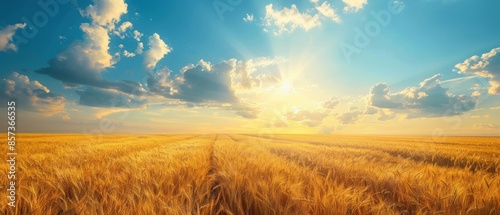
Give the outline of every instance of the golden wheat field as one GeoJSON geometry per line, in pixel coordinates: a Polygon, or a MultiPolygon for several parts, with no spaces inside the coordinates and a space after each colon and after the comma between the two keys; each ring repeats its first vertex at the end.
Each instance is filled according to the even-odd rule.
{"type": "MultiPolygon", "coordinates": [[[[101,139],[90,141],[83,135],[59,135],[21,134],[17,139],[17,198],[15,208],[8,206],[6,198],[0,208],[2,214],[344,214],[500,214],[500,138],[454,137],[435,139],[424,137],[313,135],[180,135],[106,135],[101,139]]],[[[5,197],[8,180],[5,176],[0,179],[0,185],[5,197]]],[[[8,163],[1,163],[2,172],[8,172],[8,163]]],[[[1,153],[6,154],[7,148],[3,147],[1,153]]]]}

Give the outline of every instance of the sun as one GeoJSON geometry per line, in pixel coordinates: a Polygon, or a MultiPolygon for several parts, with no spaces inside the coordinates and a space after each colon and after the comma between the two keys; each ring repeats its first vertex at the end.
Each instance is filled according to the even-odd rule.
{"type": "Polygon", "coordinates": [[[293,83],[290,81],[284,81],[279,88],[279,91],[282,93],[288,94],[292,92],[293,90],[293,83]]]}

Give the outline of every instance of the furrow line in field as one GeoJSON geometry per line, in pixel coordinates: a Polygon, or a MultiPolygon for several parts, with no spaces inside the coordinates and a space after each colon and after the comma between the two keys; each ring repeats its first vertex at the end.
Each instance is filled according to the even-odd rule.
{"type": "MultiPolygon", "coordinates": [[[[389,137],[385,138],[375,137],[370,137],[370,139],[363,139],[365,140],[369,140],[373,142],[378,142],[383,141],[386,146],[388,144],[397,148],[408,147],[412,149],[421,149],[423,148],[427,150],[431,145],[434,150],[439,150],[456,149],[458,145],[463,150],[471,150],[478,153],[491,153],[491,151],[500,150],[500,145],[496,144],[498,138],[489,138],[493,141],[482,144],[480,149],[476,146],[467,143],[449,142],[440,142],[431,138],[415,137],[415,139],[401,138],[389,137]]],[[[304,141],[302,136],[301,138],[293,140],[293,142],[309,143],[315,145],[324,145],[329,146],[336,145],[342,147],[365,147],[367,146],[354,145],[356,141],[349,143],[332,142],[313,140],[308,139],[304,141]]],[[[285,138],[278,136],[272,136],[274,137],[251,134],[241,134],[246,136],[258,138],[275,140],[282,141],[291,141],[290,138],[291,137],[285,138]]],[[[330,136],[327,138],[340,138],[335,136],[330,136]]],[[[376,149],[376,144],[372,146],[376,149]]]]}
{"type": "MultiPolygon", "coordinates": [[[[29,156],[34,156],[47,153],[50,154],[54,154],[69,147],[74,151],[79,150],[93,150],[111,147],[121,148],[119,149],[122,150],[128,147],[138,147],[138,144],[123,144],[129,142],[145,142],[145,139],[158,138],[163,136],[154,136],[145,136],[148,137],[144,139],[143,136],[133,137],[124,137],[109,139],[104,138],[104,140],[97,143],[89,143],[80,139],[74,140],[69,140],[62,144],[61,143],[54,147],[54,144],[50,143],[51,142],[45,143],[36,142],[37,149],[36,151],[30,150],[29,156]]],[[[199,135],[181,135],[178,137],[176,136],[172,136],[168,138],[170,142],[177,141],[187,140],[201,136],[199,135]]],[[[81,152],[77,152],[75,153],[82,154],[81,152]]],[[[27,144],[30,142],[22,142],[27,144]]],[[[63,155],[68,153],[60,153],[63,155]]],[[[140,145],[145,145],[144,143],[140,145]]]]}
{"type": "MultiPolygon", "coordinates": [[[[291,155],[285,151],[267,148],[270,153],[279,157],[281,157],[289,161],[297,164],[305,168],[323,178],[326,180],[334,181],[338,183],[342,183],[347,186],[356,187],[361,190],[366,189],[374,196],[379,196],[382,198],[373,198],[378,203],[384,203],[388,205],[396,205],[400,204],[398,208],[393,208],[394,210],[403,211],[413,210],[416,207],[413,205],[406,207],[396,200],[402,198],[396,193],[384,193],[384,190],[390,191],[387,189],[377,189],[369,184],[365,180],[361,180],[353,178],[345,174],[336,174],[339,172],[338,168],[333,166],[329,167],[325,167],[309,159],[306,159],[298,155],[291,155]]],[[[363,172],[367,177],[370,173],[368,172],[363,172]]]]}
{"type": "Polygon", "coordinates": [[[219,138],[217,134],[211,144],[209,154],[209,169],[206,175],[207,180],[209,184],[208,196],[207,200],[209,201],[205,203],[209,208],[210,214],[221,214],[222,209],[220,202],[221,201],[220,196],[221,186],[219,178],[218,171],[217,158],[215,154],[215,146],[219,138]]]}
{"type": "Polygon", "coordinates": [[[241,142],[239,140],[235,138],[231,135],[225,135],[227,136],[235,142],[241,142]]]}
{"type": "MultiPolygon", "coordinates": [[[[307,205],[310,203],[318,203],[331,195],[336,196],[329,201],[337,202],[332,205],[338,204],[342,206],[345,196],[341,196],[344,193],[354,191],[356,198],[360,198],[379,206],[384,205],[389,206],[393,202],[387,202],[374,198],[375,195],[367,195],[368,190],[366,186],[349,186],[349,184],[343,184],[341,180],[336,180],[334,176],[327,167],[320,166],[310,162],[297,162],[298,160],[285,156],[286,152],[280,153],[269,148],[272,143],[252,143],[246,139],[235,137],[230,138],[238,141],[234,143],[246,143],[249,149],[257,153],[254,158],[247,161],[255,161],[255,159],[266,157],[268,159],[262,159],[262,163],[257,163],[251,162],[246,164],[247,166],[252,165],[256,165],[256,167],[250,169],[267,171],[271,170],[270,175],[280,175],[272,177],[279,177],[287,180],[292,184],[299,181],[300,185],[305,187],[310,186],[315,189],[308,188],[300,194],[296,193],[292,194],[291,202],[295,202],[295,200],[300,199],[304,201],[306,207],[313,207],[305,214],[323,214],[319,211],[328,211],[331,206],[323,208],[319,205],[325,206],[325,203],[313,205],[307,205]],[[334,193],[341,194],[341,195],[334,195],[334,193]],[[281,169],[285,167],[288,170],[281,169]]],[[[388,207],[382,206],[385,207],[385,214],[398,214],[397,210],[388,207]]],[[[347,206],[347,214],[360,214],[360,212],[354,212],[354,206],[347,206]]],[[[287,196],[290,188],[285,186],[284,191],[287,196]]],[[[278,183],[280,188],[285,184],[278,183]]],[[[266,175],[263,172],[258,175],[266,175]]],[[[271,179],[271,184],[275,181],[271,179]]],[[[366,214],[366,211],[361,214],[366,214]]],[[[296,187],[295,189],[301,189],[296,187]]]]}
{"type": "Polygon", "coordinates": [[[487,163],[475,161],[471,161],[466,159],[462,159],[458,160],[458,159],[453,160],[452,158],[441,156],[429,156],[407,153],[407,152],[387,150],[380,150],[392,156],[412,160],[416,162],[423,162],[428,164],[433,165],[439,166],[445,168],[457,168],[467,170],[473,172],[481,171],[482,170],[489,173],[495,174],[500,172],[500,166],[498,166],[493,163],[487,163]]]}
{"type": "MultiPolygon", "coordinates": [[[[317,156],[298,148],[293,151],[292,149],[286,150],[287,149],[274,148],[272,145],[279,141],[272,140],[274,142],[264,143],[258,143],[263,148],[270,152],[272,154],[287,160],[305,168],[323,178],[326,180],[333,181],[343,184],[350,187],[355,187],[362,190],[365,189],[374,196],[379,197],[374,199],[376,199],[378,203],[384,203],[388,205],[392,205],[392,209],[400,212],[409,211],[410,213],[415,211],[419,203],[414,201],[411,197],[406,196],[406,194],[419,192],[408,187],[403,182],[390,177],[385,177],[381,178],[368,169],[352,169],[352,166],[343,166],[343,164],[328,163],[322,163],[314,158],[317,156]]],[[[313,147],[317,146],[309,146],[313,147]]]]}
{"type": "MultiPolygon", "coordinates": [[[[181,143],[185,141],[187,141],[198,138],[199,137],[203,135],[195,135],[197,136],[192,136],[174,140],[167,143],[162,141],[159,141],[155,143],[137,144],[131,144],[125,145],[123,150],[121,151],[131,151],[136,152],[149,150],[162,146],[168,145],[172,145],[176,143],[181,143]]],[[[108,157],[113,158],[117,158],[126,155],[128,155],[128,153],[118,152],[120,151],[113,151],[115,152],[108,154],[110,155],[105,157],[108,157]]],[[[106,152],[97,152],[103,154],[106,152]]]]}
{"type": "MultiPolygon", "coordinates": [[[[174,141],[166,143],[162,141],[152,142],[144,144],[137,143],[139,144],[132,143],[126,144],[122,143],[123,147],[118,145],[111,148],[114,150],[108,150],[109,147],[105,147],[98,150],[95,149],[96,146],[89,146],[89,147],[80,149],[76,148],[66,149],[67,148],[62,148],[58,149],[64,151],[47,153],[47,154],[51,156],[55,156],[59,159],[65,160],[64,162],[60,162],[56,159],[50,160],[52,161],[50,167],[59,168],[63,165],[69,165],[73,168],[85,166],[89,163],[104,162],[111,161],[119,158],[125,156],[129,156],[144,151],[152,150],[159,147],[173,144],[191,140],[200,137],[201,135],[196,136],[191,136],[180,139],[177,139],[174,141]],[[78,153],[77,157],[73,156],[78,153]]],[[[34,162],[29,164],[26,168],[37,168],[37,164],[41,165],[43,164],[34,162]]],[[[29,160],[34,155],[30,155],[29,160]]]]}
{"type": "Polygon", "coordinates": [[[349,144],[327,143],[320,142],[314,141],[295,141],[279,138],[269,137],[265,137],[254,135],[244,135],[250,137],[257,138],[261,138],[275,141],[293,143],[302,143],[314,145],[331,147],[340,148],[350,148],[357,149],[370,150],[382,152],[394,157],[399,158],[407,159],[416,162],[422,162],[426,163],[430,165],[434,165],[439,166],[445,168],[457,168],[467,170],[473,172],[482,170],[488,173],[495,174],[500,172],[500,167],[496,162],[478,161],[470,160],[465,158],[463,159],[454,159],[446,156],[436,155],[431,156],[409,152],[397,149],[389,150],[391,149],[384,149],[373,146],[372,147],[368,146],[356,145],[349,144]]]}

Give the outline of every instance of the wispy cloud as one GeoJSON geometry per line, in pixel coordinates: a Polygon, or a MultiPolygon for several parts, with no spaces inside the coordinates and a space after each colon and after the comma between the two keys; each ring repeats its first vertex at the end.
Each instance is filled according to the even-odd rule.
{"type": "Polygon", "coordinates": [[[500,52],[500,47],[493,49],[489,52],[482,54],[481,56],[475,55],[461,63],[457,64],[455,67],[457,72],[463,74],[473,74],[481,77],[490,78],[489,84],[490,82],[489,94],[496,94],[500,93],[500,54],[496,55],[500,52]]]}
{"type": "Polygon", "coordinates": [[[328,2],[327,3],[326,1],[321,4],[322,5],[316,6],[316,11],[317,9],[319,13],[325,17],[329,18],[330,19],[335,22],[341,22],[341,18],[340,17],[331,6],[328,2]]]}
{"type": "Polygon", "coordinates": [[[441,74],[437,74],[421,82],[419,86],[415,87],[408,87],[401,91],[393,93],[389,91],[389,87],[384,83],[378,83],[370,89],[368,100],[369,105],[378,108],[392,109],[394,111],[407,114],[407,118],[432,117],[440,117],[445,116],[458,115],[474,109],[477,101],[474,97],[465,95],[455,95],[447,92],[447,89],[443,88],[439,80],[442,76],[441,74]]]}
{"type": "Polygon", "coordinates": [[[344,11],[353,11],[355,12],[360,10],[367,4],[367,0],[343,0],[343,2],[347,5],[344,7],[344,11]]]}
{"type": "Polygon", "coordinates": [[[126,38],[125,37],[125,35],[123,35],[128,29],[132,29],[133,28],[133,24],[131,22],[127,21],[125,22],[123,22],[117,29],[113,31],[113,33],[122,39],[126,38]]]}
{"type": "Polygon", "coordinates": [[[358,121],[359,116],[363,113],[358,107],[354,106],[350,106],[347,110],[347,111],[339,115],[337,118],[341,124],[352,124],[358,121]]]}
{"type": "Polygon", "coordinates": [[[109,107],[130,108],[134,108],[143,107],[147,104],[147,100],[131,94],[121,92],[117,90],[111,89],[105,89],[93,87],[88,86],[85,90],[79,90],[76,92],[80,95],[79,104],[82,105],[94,107],[109,107]]]}
{"type": "Polygon", "coordinates": [[[328,115],[328,112],[324,110],[320,109],[313,110],[297,109],[297,110],[290,112],[286,113],[285,116],[287,120],[296,121],[297,121],[308,127],[315,127],[319,126],[328,115]]]}
{"type": "Polygon", "coordinates": [[[277,28],[272,31],[276,34],[280,34],[284,32],[293,32],[297,28],[301,28],[307,31],[317,26],[321,25],[318,14],[311,15],[306,13],[301,13],[295,4],[292,4],[290,8],[285,7],[281,10],[277,10],[273,8],[273,4],[266,5],[266,14],[264,18],[265,22],[265,26],[271,28],[277,28]]]}
{"type": "Polygon", "coordinates": [[[477,123],[473,125],[474,128],[485,129],[499,129],[500,127],[500,126],[495,123],[477,123]]]}
{"type": "Polygon", "coordinates": [[[246,16],[242,19],[246,22],[252,22],[254,19],[254,15],[252,14],[246,14],[246,16]]]}
{"type": "Polygon", "coordinates": [[[13,43],[13,37],[16,32],[18,29],[22,29],[26,27],[26,23],[17,23],[19,24],[9,25],[1,29],[0,30],[0,52],[5,52],[10,50],[13,51],[17,51],[17,46],[13,43]]]}
{"type": "Polygon", "coordinates": [[[341,22],[341,18],[336,11],[329,3],[325,1],[321,4],[318,4],[319,1],[315,0],[316,1],[310,1],[314,7],[306,10],[302,12],[298,9],[297,5],[293,4],[288,8],[284,7],[281,9],[275,9],[273,4],[266,5],[265,9],[266,13],[264,19],[264,31],[268,31],[271,30],[275,35],[279,35],[285,32],[291,33],[298,28],[304,29],[302,30],[307,31],[316,27],[321,26],[323,20],[325,19],[330,20],[336,23],[341,22]]]}

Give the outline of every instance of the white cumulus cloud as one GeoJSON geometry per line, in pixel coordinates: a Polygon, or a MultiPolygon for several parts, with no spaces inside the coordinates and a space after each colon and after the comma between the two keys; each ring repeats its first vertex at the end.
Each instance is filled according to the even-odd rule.
{"type": "Polygon", "coordinates": [[[133,33],[135,41],[136,39],[139,43],[141,40],[141,36],[142,38],[143,34],[137,30],[134,30],[133,33]]]}
{"type": "Polygon", "coordinates": [[[252,14],[246,14],[246,16],[242,19],[246,22],[252,22],[254,19],[254,15],[252,14]]]}
{"type": "Polygon", "coordinates": [[[344,7],[344,11],[353,11],[355,12],[361,9],[367,4],[367,0],[343,0],[343,2],[347,5],[344,7]]]}
{"type": "Polygon", "coordinates": [[[157,63],[167,54],[173,50],[160,38],[160,36],[156,33],[155,32],[152,36],[148,37],[148,44],[149,48],[144,54],[144,64],[146,68],[151,69],[155,68],[157,63]]]}
{"type": "Polygon", "coordinates": [[[125,32],[128,28],[129,29],[133,28],[133,24],[131,22],[127,21],[123,23],[122,24],[118,29],[121,33],[125,32]]]}
{"type": "Polygon", "coordinates": [[[341,22],[341,18],[340,17],[331,6],[329,3],[325,1],[321,5],[316,7],[319,13],[325,17],[329,18],[333,21],[339,23],[337,22],[341,22]]]}
{"type": "MultiPolygon", "coordinates": [[[[106,30],[102,27],[97,25],[91,25],[87,23],[83,23],[80,27],[84,34],[84,40],[83,44],[79,44],[77,49],[73,49],[80,55],[84,55],[88,56],[90,65],[94,68],[101,71],[106,68],[110,67],[114,64],[112,56],[108,53],[109,47],[109,43],[110,39],[108,35],[106,30]]],[[[65,56],[59,56],[63,58],[65,56]]]]}
{"type": "Polygon", "coordinates": [[[50,90],[39,82],[35,80],[30,80],[28,76],[13,72],[10,76],[4,79],[0,83],[0,101],[3,103],[7,103],[7,98],[15,98],[17,104],[20,108],[24,108],[31,111],[43,114],[43,116],[49,117],[57,115],[64,114],[65,112],[66,99],[62,95],[50,92],[50,90]]]}
{"type": "Polygon", "coordinates": [[[13,37],[15,33],[18,29],[22,29],[25,28],[26,24],[24,23],[17,23],[19,24],[9,25],[7,26],[2,29],[0,29],[0,51],[7,51],[11,50],[13,51],[17,51],[17,47],[16,45],[12,43],[13,37]]]}
{"type": "MultiPolygon", "coordinates": [[[[369,105],[378,108],[389,109],[397,113],[407,114],[407,118],[436,117],[459,115],[474,109],[477,103],[477,99],[475,97],[467,95],[456,95],[451,93],[445,88],[444,88],[439,80],[442,76],[440,73],[422,81],[417,87],[408,87],[399,92],[391,93],[386,83],[379,83],[372,87],[369,94],[368,101],[369,105]]],[[[371,110],[369,112],[373,113],[375,111],[371,110]]]]}
{"type": "Polygon", "coordinates": [[[129,52],[126,50],[124,50],[123,53],[124,56],[127,57],[133,57],[136,55],[133,53],[129,52]]]}
{"type": "Polygon", "coordinates": [[[113,33],[122,39],[126,38],[125,37],[125,35],[121,35],[127,31],[127,29],[131,29],[133,28],[133,24],[131,22],[127,21],[123,23],[116,29],[118,30],[113,31],[113,33]]]}
{"type": "Polygon", "coordinates": [[[266,14],[264,18],[265,26],[276,28],[274,31],[275,34],[280,34],[284,32],[293,32],[297,28],[301,28],[307,31],[317,26],[321,25],[318,14],[311,15],[306,13],[301,13],[295,4],[292,4],[290,8],[285,7],[281,10],[277,10],[273,8],[273,4],[266,5],[266,14]]]}
{"type": "Polygon", "coordinates": [[[93,23],[106,27],[108,29],[114,29],[116,23],[120,22],[120,16],[127,13],[127,4],[122,0],[93,0],[94,5],[89,5],[83,12],[84,15],[91,18],[93,23]]]}
{"type": "Polygon", "coordinates": [[[500,54],[498,54],[500,51],[500,47],[492,49],[490,52],[485,53],[480,56],[475,55],[461,63],[457,64],[455,67],[457,72],[463,74],[473,74],[482,77],[489,78],[489,82],[490,86],[489,91],[488,89],[489,94],[500,94],[500,54]]]}
{"type": "Polygon", "coordinates": [[[138,44],[137,48],[135,52],[137,54],[142,54],[143,53],[144,45],[142,42],[138,42],[138,44]]]}

